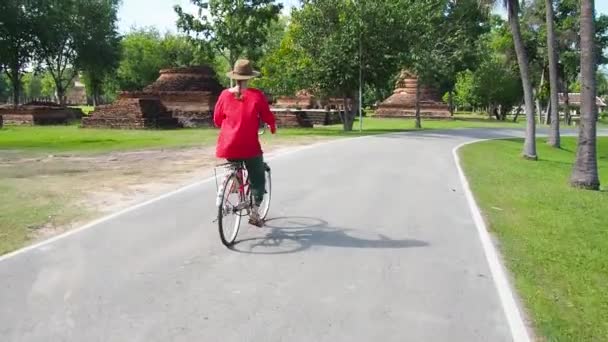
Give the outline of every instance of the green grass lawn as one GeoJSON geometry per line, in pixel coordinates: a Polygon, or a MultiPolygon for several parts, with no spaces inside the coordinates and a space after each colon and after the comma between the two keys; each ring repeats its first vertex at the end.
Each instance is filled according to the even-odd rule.
{"type": "MultiPolygon", "coordinates": [[[[66,126],[45,126],[25,127],[7,126],[0,130],[0,150],[15,150],[38,151],[48,153],[75,152],[101,152],[153,148],[164,148],[209,145],[215,142],[218,130],[212,129],[147,130],[119,130],[97,129],[83,129],[74,124],[66,126]]],[[[342,126],[338,125],[308,129],[279,129],[279,135],[272,137],[268,133],[262,137],[268,142],[294,139],[300,137],[317,137],[334,138],[408,131],[414,129],[414,120],[365,118],[363,132],[358,132],[359,123],[355,121],[355,131],[347,133],[342,131],[342,126]]],[[[491,120],[423,120],[423,129],[447,129],[493,127],[520,127],[522,123],[499,122],[491,120]]]]}
{"type": "Polygon", "coordinates": [[[552,149],[539,139],[538,152],[541,159],[537,162],[526,161],[520,158],[522,142],[518,140],[509,140],[482,142],[464,147],[461,152],[463,164],[474,193],[491,229],[499,239],[501,249],[508,267],[514,276],[516,287],[524,301],[538,333],[550,341],[608,341],[608,191],[608,138],[600,138],[598,146],[600,175],[604,190],[600,192],[585,191],[571,188],[568,182],[575,156],[576,144],[574,138],[563,138],[563,150],[552,149]]]}
{"type": "Polygon", "coordinates": [[[40,126],[28,127],[8,126],[0,131],[0,149],[11,149],[56,152],[102,152],[118,150],[125,150],[160,147],[169,147],[190,146],[204,144],[210,144],[216,138],[216,132],[210,129],[156,130],[121,130],[99,129],[83,129],[74,124],[65,126],[40,126]]]}
{"type": "Polygon", "coordinates": [[[94,106],[82,105],[80,106],[73,106],[73,108],[77,108],[82,110],[82,111],[85,115],[89,115],[90,113],[94,111],[95,107],[94,106]]]}

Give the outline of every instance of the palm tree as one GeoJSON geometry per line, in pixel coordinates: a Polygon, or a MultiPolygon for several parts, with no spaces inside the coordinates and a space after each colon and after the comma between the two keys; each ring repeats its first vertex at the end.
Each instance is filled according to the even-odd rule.
{"type": "Polygon", "coordinates": [[[580,32],[581,66],[581,102],[580,107],[581,113],[577,152],[576,160],[570,181],[572,186],[592,190],[599,190],[600,185],[597,165],[596,134],[597,109],[596,102],[596,63],[594,33],[594,0],[581,0],[580,32]]]}
{"type": "Polygon", "coordinates": [[[553,0],[545,0],[547,33],[547,42],[549,66],[550,90],[550,111],[549,116],[551,123],[551,127],[548,142],[549,145],[556,148],[560,148],[561,143],[560,138],[559,104],[558,95],[558,76],[557,55],[554,23],[553,0]]]}
{"type": "Polygon", "coordinates": [[[515,50],[517,57],[524,94],[524,101],[527,125],[523,153],[524,158],[532,160],[537,160],[536,145],[536,131],[535,114],[532,85],[530,79],[530,74],[528,57],[525,48],[520,28],[519,17],[519,1],[517,0],[479,0],[480,4],[486,8],[490,8],[500,1],[507,10],[508,16],[508,20],[513,37],[515,50]]]}

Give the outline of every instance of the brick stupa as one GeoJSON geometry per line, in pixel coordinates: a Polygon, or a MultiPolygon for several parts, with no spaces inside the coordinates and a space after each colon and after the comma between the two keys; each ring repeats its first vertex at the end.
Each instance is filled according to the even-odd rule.
{"type": "Polygon", "coordinates": [[[106,106],[101,106],[87,118],[83,120],[83,127],[130,128],[162,128],[208,126],[212,125],[212,115],[215,104],[222,88],[213,69],[207,66],[165,69],[160,71],[160,77],[153,83],[140,92],[122,92],[114,104],[106,106]]]}
{"type": "Polygon", "coordinates": [[[186,68],[166,69],[160,71],[160,76],[155,82],[144,89],[144,92],[158,95],[161,101],[172,114],[172,116],[178,119],[181,125],[186,127],[199,126],[207,126],[212,125],[212,115],[217,100],[223,88],[217,79],[215,71],[210,67],[204,66],[186,68]]]}
{"type": "MultiPolygon", "coordinates": [[[[417,77],[404,69],[401,73],[396,83],[395,90],[392,95],[380,104],[376,110],[375,117],[383,117],[387,118],[394,117],[415,117],[416,107],[416,97],[417,77]]],[[[439,118],[449,118],[450,114],[448,105],[444,103],[436,90],[430,87],[425,86],[421,86],[420,91],[420,112],[422,117],[439,118]]]]}

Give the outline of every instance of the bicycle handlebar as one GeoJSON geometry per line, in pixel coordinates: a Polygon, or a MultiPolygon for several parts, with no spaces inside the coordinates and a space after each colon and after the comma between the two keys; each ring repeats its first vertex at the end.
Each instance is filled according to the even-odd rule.
{"type": "Polygon", "coordinates": [[[267,124],[266,123],[262,123],[260,128],[258,130],[258,135],[260,136],[264,134],[265,134],[267,126],[267,124]]]}

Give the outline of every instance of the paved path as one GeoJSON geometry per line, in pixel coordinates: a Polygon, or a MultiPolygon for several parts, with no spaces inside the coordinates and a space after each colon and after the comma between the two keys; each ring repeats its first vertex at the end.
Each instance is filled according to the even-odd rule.
{"type": "Polygon", "coordinates": [[[2,341],[265,341],[508,341],[513,339],[453,160],[452,149],[459,144],[478,138],[520,135],[518,131],[465,130],[391,135],[344,140],[282,156],[272,161],[274,190],[270,226],[260,230],[245,225],[235,252],[225,249],[220,242],[214,220],[214,182],[206,182],[53,242],[0,261],[0,336],[2,341]]]}

